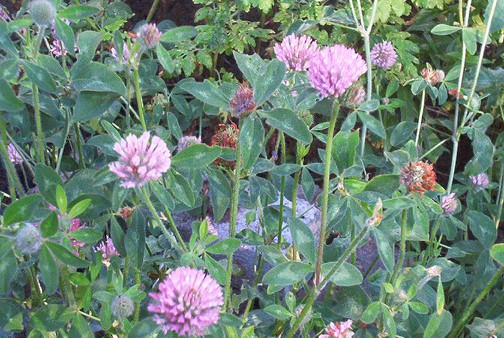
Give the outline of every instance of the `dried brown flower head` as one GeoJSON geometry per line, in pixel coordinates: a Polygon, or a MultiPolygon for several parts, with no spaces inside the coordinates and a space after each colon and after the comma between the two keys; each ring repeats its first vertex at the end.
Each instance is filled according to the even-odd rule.
{"type": "Polygon", "coordinates": [[[428,164],[422,161],[416,162],[410,162],[408,166],[404,167],[401,173],[400,182],[404,184],[409,192],[414,192],[423,193],[426,191],[431,191],[435,190],[436,180],[436,175],[433,169],[433,164],[428,164]]]}
{"type": "MultiPolygon", "coordinates": [[[[211,139],[210,146],[219,146],[224,148],[228,148],[237,149],[239,130],[237,126],[233,121],[228,124],[219,124],[219,128],[215,134],[211,139]]],[[[235,165],[234,161],[224,161],[225,165],[233,169],[235,165]]],[[[223,159],[217,158],[214,163],[217,165],[223,163],[223,159]]]]}

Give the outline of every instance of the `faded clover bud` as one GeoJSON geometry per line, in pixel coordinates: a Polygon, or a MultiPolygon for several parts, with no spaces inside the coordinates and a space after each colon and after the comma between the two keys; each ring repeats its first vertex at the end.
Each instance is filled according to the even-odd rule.
{"type": "Polygon", "coordinates": [[[300,36],[298,37],[293,33],[283,39],[282,43],[275,43],[274,50],[277,58],[285,64],[289,70],[299,71],[307,70],[310,59],[317,53],[318,49],[317,43],[310,36],[300,36]]]}
{"type": "Polygon", "coordinates": [[[115,297],[111,305],[112,314],[116,317],[119,318],[124,318],[128,317],[132,315],[134,311],[134,303],[132,299],[128,296],[126,295],[122,295],[115,297]]]}
{"type": "Polygon", "coordinates": [[[17,232],[16,239],[16,244],[22,253],[28,255],[33,254],[39,251],[42,245],[42,238],[41,233],[33,224],[29,223],[25,223],[25,225],[17,232]]]}
{"type": "Polygon", "coordinates": [[[200,137],[192,136],[184,136],[180,138],[177,145],[177,151],[179,152],[188,147],[195,144],[201,144],[201,139],[200,137]]]}
{"type": "Polygon", "coordinates": [[[9,143],[9,144],[7,147],[9,159],[13,164],[20,164],[24,161],[23,160],[16,148],[12,143],[9,143]]]}
{"type": "Polygon", "coordinates": [[[366,94],[362,84],[360,82],[358,82],[354,84],[344,93],[342,101],[343,103],[346,107],[355,109],[357,108],[364,102],[366,94]]]}
{"type": "Polygon", "coordinates": [[[54,20],[56,16],[56,9],[52,2],[48,0],[32,0],[28,6],[29,12],[32,19],[37,25],[42,26],[49,26],[54,20]]]}
{"type": "Polygon", "coordinates": [[[470,176],[470,179],[472,184],[477,191],[479,191],[484,189],[490,184],[488,176],[486,173],[481,173],[479,174],[474,176],[470,176]]]}
{"type": "Polygon", "coordinates": [[[95,252],[101,252],[102,259],[102,263],[107,267],[111,266],[110,265],[110,259],[114,256],[119,256],[119,252],[116,249],[111,238],[107,236],[106,237],[105,241],[101,242],[100,245],[95,248],[94,249],[95,252]]]}
{"type": "Polygon", "coordinates": [[[441,198],[441,206],[445,214],[449,214],[453,213],[456,209],[458,205],[458,201],[455,197],[455,193],[452,193],[448,195],[441,198]]]}
{"type": "Polygon", "coordinates": [[[436,180],[436,175],[433,168],[433,164],[428,164],[422,161],[416,162],[410,162],[408,166],[404,167],[401,173],[400,178],[400,183],[404,184],[409,192],[414,192],[423,193],[426,191],[431,191],[435,190],[436,180]]]}
{"type": "Polygon", "coordinates": [[[254,95],[252,91],[246,83],[242,83],[239,88],[236,92],[234,98],[230,101],[230,105],[233,109],[233,113],[237,118],[244,117],[245,112],[246,114],[255,110],[256,106],[254,99],[254,95]]]}
{"type": "Polygon", "coordinates": [[[350,320],[346,320],[348,321],[342,322],[330,323],[329,326],[325,329],[326,333],[319,336],[319,338],[350,338],[354,336],[354,332],[353,332],[351,327],[354,321],[350,320]]]}
{"type": "Polygon", "coordinates": [[[393,66],[397,59],[397,54],[394,49],[392,43],[389,41],[385,41],[374,45],[371,51],[371,63],[376,66],[382,68],[387,69],[393,66]]]}
{"type": "Polygon", "coordinates": [[[128,62],[131,55],[131,53],[126,43],[123,43],[122,60],[119,59],[119,56],[117,51],[115,47],[112,47],[110,51],[111,53],[111,57],[115,59],[115,60],[119,62],[126,63],[128,62]]]}
{"type": "Polygon", "coordinates": [[[432,67],[428,66],[421,71],[421,76],[429,83],[433,85],[434,85],[445,80],[445,73],[441,70],[434,70],[432,67]]]}
{"type": "Polygon", "coordinates": [[[162,34],[157,27],[156,24],[152,23],[154,24],[146,24],[140,27],[137,34],[137,37],[142,44],[148,49],[152,49],[152,48],[156,47],[159,42],[160,38],[162,34]]]}
{"type": "Polygon", "coordinates": [[[367,67],[365,62],[362,57],[351,48],[342,45],[326,46],[315,54],[309,63],[308,76],[312,87],[316,89],[323,98],[331,97],[336,98],[340,97],[343,93],[367,71],[367,67]]]}

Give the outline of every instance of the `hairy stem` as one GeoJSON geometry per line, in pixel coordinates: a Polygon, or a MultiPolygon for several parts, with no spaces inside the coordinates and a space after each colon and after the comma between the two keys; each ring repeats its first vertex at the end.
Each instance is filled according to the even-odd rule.
{"type": "Polygon", "coordinates": [[[420,136],[422,123],[424,110],[425,104],[426,91],[425,88],[422,92],[422,94],[420,106],[420,110],[418,122],[416,135],[415,142],[415,147],[419,148],[418,147],[419,139],[420,136]]]}
{"type": "Polygon", "coordinates": [[[140,85],[139,73],[137,68],[134,68],[133,71],[134,84],[137,103],[140,120],[142,127],[143,131],[147,131],[144,114],[144,108],[140,85]]]}
{"type": "Polygon", "coordinates": [[[147,16],[146,21],[148,24],[152,19],[154,14],[159,3],[159,0],[154,0],[154,1],[147,16]]]}
{"type": "MultiPolygon", "coordinates": [[[[285,186],[285,175],[282,175],[281,179],[280,198],[279,214],[278,235],[278,249],[281,249],[282,243],[282,232],[283,224],[284,208],[285,186]]],[[[281,164],[285,164],[286,160],[286,152],[285,135],[281,130],[279,133],[281,146],[281,164]]]]}

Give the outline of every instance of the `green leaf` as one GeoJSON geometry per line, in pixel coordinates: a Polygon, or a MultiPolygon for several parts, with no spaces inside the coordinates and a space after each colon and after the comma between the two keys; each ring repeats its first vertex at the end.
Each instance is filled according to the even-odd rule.
{"type": "Polygon", "coordinates": [[[152,191],[158,200],[160,202],[169,209],[174,209],[175,205],[175,202],[173,198],[166,188],[161,184],[157,182],[152,182],[150,185],[152,191]]]}
{"type": "Polygon", "coordinates": [[[241,240],[234,238],[229,238],[222,240],[214,245],[210,246],[211,247],[206,248],[206,252],[213,254],[220,254],[227,255],[237,250],[241,244],[241,240]]]}
{"type": "Polygon", "coordinates": [[[265,73],[261,75],[261,80],[256,83],[254,87],[254,95],[256,106],[259,107],[267,100],[280,85],[285,77],[286,69],[285,64],[278,60],[274,59],[268,63],[265,73]]]}
{"type": "Polygon", "coordinates": [[[363,191],[371,191],[380,193],[389,196],[398,189],[400,185],[399,180],[399,176],[391,174],[387,174],[383,175],[375,176],[372,180],[368,182],[363,191]]]}
{"type": "Polygon", "coordinates": [[[243,74],[246,80],[250,83],[253,88],[255,88],[257,82],[262,81],[262,76],[258,76],[265,71],[263,70],[265,62],[258,54],[248,55],[244,54],[234,51],[233,54],[238,67],[243,74]]]}
{"type": "Polygon", "coordinates": [[[436,304],[437,314],[440,315],[442,314],[444,310],[445,298],[443,286],[441,279],[441,277],[439,277],[436,296],[436,304]]]}
{"type": "Polygon", "coordinates": [[[170,74],[174,72],[175,68],[175,66],[173,60],[170,55],[168,51],[159,43],[160,44],[157,44],[156,50],[158,58],[159,61],[165,70],[170,74]]]}
{"type": "Polygon", "coordinates": [[[288,222],[289,227],[294,241],[299,250],[310,263],[315,264],[316,256],[315,245],[315,241],[314,234],[306,224],[297,218],[293,218],[291,217],[288,222]]]}
{"type": "Polygon", "coordinates": [[[41,199],[41,195],[30,195],[22,198],[14,202],[7,207],[4,213],[3,218],[3,225],[8,225],[29,220],[33,213],[35,205],[39,203],[41,199]]]}
{"type": "MultiPolygon", "coordinates": [[[[339,268],[332,276],[329,280],[336,285],[341,286],[348,286],[359,285],[362,283],[363,279],[362,273],[353,265],[349,263],[344,262],[339,268]]],[[[324,276],[332,270],[336,264],[336,262],[331,262],[322,264],[322,273],[324,276]]]]}
{"type": "Polygon", "coordinates": [[[462,40],[466,47],[468,52],[472,55],[476,54],[477,46],[477,30],[474,28],[467,28],[467,27],[462,29],[462,40]]]}
{"type": "Polygon", "coordinates": [[[245,120],[240,130],[239,139],[240,149],[242,153],[242,169],[245,170],[249,169],[254,165],[260,154],[262,149],[262,145],[264,138],[264,129],[261,122],[258,118],[252,116],[248,116],[245,120]]]}
{"type": "Polygon", "coordinates": [[[440,338],[445,337],[450,331],[452,327],[452,316],[449,311],[444,310],[442,314],[438,315],[436,311],[431,315],[423,336],[425,338],[434,338],[432,337],[440,338]]]}
{"type": "Polygon", "coordinates": [[[176,198],[187,206],[192,207],[195,202],[195,197],[190,185],[184,177],[178,173],[173,170],[170,170],[170,187],[175,198],[176,198]]]}
{"type": "Polygon", "coordinates": [[[121,256],[125,257],[127,253],[126,254],[125,241],[125,236],[124,232],[114,216],[111,219],[111,232],[110,236],[112,239],[114,245],[117,250],[121,256]]]}
{"type": "Polygon", "coordinates": [[[34,180],[39,189],[40,192],[44,199],[54,206],[58,205],[57,204],[54,192],[55,192],[58,186],[64,186],[61,177],[52,168],[47,166],[43,164],[37,164],[35,167],[35,176],[34,180]]]}
{"type": "Polygon", "coordinates": [[[0,295],[8,295],[10,288],[10,283],[16,278],[17,272],[17,261],[12,249],[12,241],[7,240],[3,240],[0,244],[0,276],[2,276],[0,279],[0,295]]]}
{"type": "Polygon", "coordinates": [[[391,244],[387,236],[378,228],[373,228],[373,233],[375,237],[375,240],[379,255],[380,258],[388,272],[391,273],[393,272],[395,263],[394,258],[394,248],[391,244]]]}
{"type": "Polygon", "coordinates": [[[172,165],[177,168],[198,169],[206,167],[212,163],[218,158],[221,153],[220,147],[209,147],[205,144],[194,144],[184,149],[176,154],[172,159],[172,165]]]}
{"type": "Polygon", "coordinates": [[[68,204],[66,193],[62,186],[60,185],[58,185],[56,189],[56,194],[55,196],[56,200],[56,204],[61,213],[62,214],[66,214],[67,208],[67,202],[68,204]]]}
{"type": "Polygon", "coordinates": [[[204,82],[186,81],[179,85],[181,89],[191,94],[196,98],[209,105],[220,108],[225,108],[229,107],[229,101],[216,85],[206,79],[204,82]]]}
{"type": "Polygon", "coordinates": [[[384,325],[387,332],[390,337],[396,337],[396,335],[397,329],[396,324],[389,308],[384,304],[382,304],[381,309],[382,307],[382,312],[384,325]]]}
{"type": "Polygon", "coordinates": [[[22,101],[18,99],[8,82],[5,80],[0,78],[0,110],[14,113],[22,111],[25,107],[22,101]]]}
{"type": "Polygon", "coordinates": [[[488,23],[491,6],[494,4],[494,1],[497,1],[496,7],[494,13],[491,24],[490,29],[490,33],[492,33],[501,29],[504,28],[504,1],[500,0],[490,0],[485,10],[484,19],[485,17],[485,25],[489,24],[488,23]]]}
{"type": "Polygon", "coordinates": [[[492,246],[490,253],[491,253],[492,258],[502,265],[504,265],[504,243],[500,243],[492,246]]]}
{"type": "Polygon", "coordinates": [[[40,271],[41,279],[45,286],[46,292],[50,295],[57,291],[58,286],[59,276],[59,270],[57,265],[49,249],[44,245],[42,245],[39,261],[39,267],[40,271]]]}
{"type": "Polygon", "coordinates": [[[420,302],[410,302],[408,303],[412,310],[419,314],[423,314],[425,315],[429,313],[429,307],[426,305],[420,302]]]}
{"type": "Polygon", "coordinates": [[[312,176],[307,168],[303,168],[302,170],[301,179],[301,184],[304,196],[305,196],[308,201],[312,200],[315,194],[315,184],[314,180],[312,176]]]}
{"type": "Polygon", "coordinates": [[[74,56],[75,54],[75,50],[74,48],[75,44],[75,40],[74,33],[71,27],[61,20],[61,19],[57,18],[55,20],[55,24],[56,32],[58,36],[63,42],[65,48],[68,52],[70,55],[74,56]]]}
{"type": "Polygon", "coordinates": [[[116,93],[124,97],[127,97],[126,88],[120,77],[105,65],[97,62],[92,62],[80,67],[74,67],[71,74],[72,83],[76,90],[80,92],[84,91],[99,92],[109,92],[116,93]]]}
{"type": "Polygon", "coordinates": [[[335,136],[333,140],[333,145],[332,156],[337,166],[340,173],[354,165],[355,163],[356,150],[359,144],[359,131],[339,131],[335,136]]]}
{"type": "Polygon", "coordinates": [[[41,224],[40,227],[42,233],[42,237],[45,238],[51,237],[57,233],[59,226],[58,214],[56,211],[52,211],[44,220],[41,224]]]}
{"type": "Polygon", "coordinates": [[[462,29],[461,28],[461,27],[452,26],[444,24],[439,24],[432,28],[431,33],[435,35],[449,35],[462,29]]]}
{"type": "Polygon", "coordinates": [[[66,248],[56,243],[50,242],[48,241],[44,243],[50,251],[63,263],[69,265],[79,268],[86,268],[90,263],[81,259],[74,254],[66,248]]]}
{"type": "Polygon", "coordinates": [[[97,14],[101,11],[97,6],[76,5],[72,5],[58,12],[58,16],[76,22],[82,19],[84,19],[97,14]]]}
{"type": "Polygon", "coordinates": [[[396,126],[392,132],[390,138],[390,142],[392,146],[397,147],[402,145],[406,143],[410,138],[411,140],[416,128],[416,123],[411,121],[400,121],[396,126]]]}
{"type": "Polygon", "coordinates": [[[490,248],[495,241],[497,237],[497,233],[495,225],[492,220],[486,215],[478,211],[470,210],[467,214],[469,225],[471,230],[475,236],[486,248],[490,248]]]}
{"type": "Polygon", "coordinates": [[[71,123],[80,122],[85,122],[100,116],[108,110],[112,105],[119,97],[118,93],[106,92],[99,92],[86,91],[80,92],[77,96],[76,105],[74,111],[74,113],[71,117],[71,123]]]}
{"type": "Polygon", "coordinates": [[[56,93],[58,90],[56,84],[47,70],[33,63],[26,60],[21,60],[21,64],[29,79],[40,89],[47,92],[52,93],[56,93]]]}
{"type": "Polygon", "coordinates": [[[386,133],[385,128],[384,128],[382,123],[374,117],[364,112],[358,112],[357,114],[363,123],[363,124],[367,126],[370,131],[382,138],[386,138],[386,133]]]}
{"type": "Polygon", "coordinates": [[[276,304],[272,304],[263,309],[266,313],[279,320],[287,320],[291,318],[293,316],[288,310],[281,306],[276,304]]]}
{"type": "Polygon", "coordinates": [[[360,318],[362,322],[366,324],[370,324],[376,321],[378,315],[381,311],[381,303],[379,302],[373,302],[368,305],[368,306],[360,318]]]}
{"type": "Polygon", "coordinates": [[[81,242],[83,242],[89,244],[94,244],[96,243],[102,238],[103,234],[102,232],[98,231],[88,227],[86,227],[71,232],[71,237],[72,237],[81,242]]]}
{"type": "Polygon", "coordinates": [[[264,284],[270,284],[280,286],[285,286],[292,285],[303,280],[313,269],[311,264],[294,261],[289,261],[287,262],[278,264],[264,275],[262,280],[264,284]]]}
{"type": "Polygon", "coordinates": [[[206,263],[211,276],[216,280],[219,284],[224,285],[226,284],[226,269],[218,262],[209,255],[207,254],[204,259],[206,263]]]}
{"type": "Polygon", "coordinates": [[[72,321],[71,328],[68,335],[70,337],[83,337],[90,338],[94,337],[94,334],[88,323],[84,318],[82,315],[75,315],[72,321]]]}
{"type": "Polygon", "coordinates": [[[280,130],[284,132],[288,135],[301,142],[306,145],[310,144],[312,141],[312,136],[307,126],[303,120],[293,111],[288,109],[282,108],[277,108],[270,111],[260,113],[261,117],[266,118],[269,125],[280,130]]]}
{"type": "Polygon", "coordinates": [[[221,172],[217,170],[210,170],[206,172],[209,183],[210,193],[210,198],[212,205],[214,217],[214,221],[220,221],[224,215],[230,203],[231,198],[230,197],[232,192],[228,177],[221,172]]]}
{"type": "Polygon", "coordinates": [[[170,29],[161,35],[160,41],[162,42],[174,44],[188,40],[193,38],[198,34],[198,30],[193,26],[181,26],[170,29]]]}
{"type": "Polygon", "coordinates": [[[91,203],[91,199],[85,199],[78,202],[74,205],[73,206],[68,214],[68,218],[71,219],[71,218],[75,218],[87,210],[91,203]]]}
{"type": "Polygon", "coordinates": [[[380,101],[376,99],[372,99],[370,100],[365,102],[357,109],[364,112],[370,112],[378,110],[378,109],[380,105],[380,101]]]}
{"type": "Polygon", "coordinates": [[[83,64],[90,62],[94,58],[96,50],[102,38],[101,34],[97,32],[93,31],[84,31],[79,34],[77,41],[79,52],[77,55],[78,61],[83,64]]]}
{"type": "Polygon", "coordinates": [[[146,222],[140,210],[137,209],[130,218],[130,223],[125,238],[125,247],[130,263],[134,268],[141,269],[143,263],[145,246],[145,234],[146,222]]]}
{"type": "Polygon", "coordinates": [[[52,304],[41,306],[34,314],[33,312],[30,321],[30,326],[35,329],[39,330],[43,332],[53,332],[58,330],[64,327],[74,316],[74,310],[73,310],[62,305],[52,304]]]}

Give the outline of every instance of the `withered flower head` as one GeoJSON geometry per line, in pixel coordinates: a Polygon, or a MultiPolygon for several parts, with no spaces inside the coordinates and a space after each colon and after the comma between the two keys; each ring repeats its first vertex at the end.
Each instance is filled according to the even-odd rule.
{"type": "Polygon", "coordinates": [[[230,101],[230,105],[233,109],[233,113],[237,118],[242,117],[243,114],[251,112],[255,110],[256,106],[254,99],[253,91],[248,87],[247,83],[243,82],[240,86],[236,92],[234,98],[230,101]]]}
{"type": "Polygon", "coordinates": [[[433,169],[433,164],[428,164],[422,161],[416,162],[410,162],[408,166],[404,167],[401,173],[400,178],[400,183],[404,184],[409,192],[414,192],[423,193],[426,191],[431,191],[435,190],[436,180],[436,175],[433,169]]]}
{"type": "Polygon", "coordinates": [[[434,85],[445,80],[445,73],[441,70],[435,70],[431,67],[429,66],[425,68],[421,71],[421,73],[422,77],[429,83],[433,85],[434,85]]]}
{"type": "MultiPolygon", "coordinates": [[[[239,130],[237,126],[233,121],[228,124],[219,124],[219,128],[211,139],[210,146],[219,146],[225,148],[229,148],[236,149],[238,144],[238,140],[239,130]]],[[[236,163],[230,161],[226,161],[223,163],[233,169],[236,163]]],[[[217,165],[221,164],[223,161],[219,158],[213,162],[217,165]]]]}

